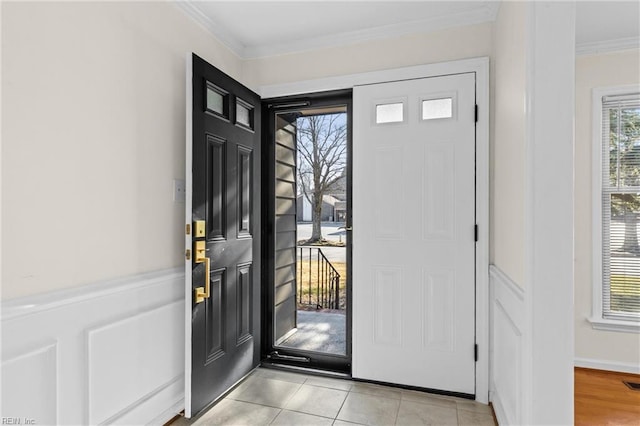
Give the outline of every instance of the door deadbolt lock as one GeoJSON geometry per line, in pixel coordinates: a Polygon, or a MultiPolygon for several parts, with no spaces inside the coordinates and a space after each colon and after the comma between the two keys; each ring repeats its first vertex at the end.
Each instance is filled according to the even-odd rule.
{"type": "Polygon", "coordinates": [[[196,220],[195,222],[194,220],[193,233],[193,237],[196,238],[205,237],[206,235],[206,222],[203,220],[196,220]]]}

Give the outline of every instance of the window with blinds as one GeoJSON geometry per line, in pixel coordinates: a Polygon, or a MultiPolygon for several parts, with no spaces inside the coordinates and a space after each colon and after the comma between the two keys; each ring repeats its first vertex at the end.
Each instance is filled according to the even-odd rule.
{"type": "Polygon", "coordinates": [[[626,95],[606,96],[602,97],[602,154],[602,245],[602,280],[602,311],[604,319],[631,320],[640,320],[640,246],[639,242],[640,220],[640,93],[626,95]]]}

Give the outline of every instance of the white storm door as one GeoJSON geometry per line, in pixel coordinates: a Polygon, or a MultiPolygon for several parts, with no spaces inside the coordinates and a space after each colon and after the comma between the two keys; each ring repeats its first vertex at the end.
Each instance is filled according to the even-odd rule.
{"type": "Polygon", "coordinates": [[[475,395],[475,73],[469,73],[354,87],[353,155],[353,376],[357,378],[475,395]]]}

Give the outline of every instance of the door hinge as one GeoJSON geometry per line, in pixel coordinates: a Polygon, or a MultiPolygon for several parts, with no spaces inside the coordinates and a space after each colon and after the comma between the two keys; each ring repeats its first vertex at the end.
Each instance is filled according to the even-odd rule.
{"type": "Polygon", "coordinates": [[[186,235],[190,235],[191,233],[191,226],[190,224],[186,224],[185,227],[185,231],[186,235]]]}
{"type": "Polygon", "coordinates": [[[478,359],[478,346],[479,345],[475,344],[474,349],[474,359],[477,363],[478,359]]]}
{"type": "Polygon", "coordinates": [[[475,122],[478,122],[478,106],[479,105],[475,104],[475,122]]]}
{"type": "Polygon", "coordinates": [[[191,251],[190,249],[186,249],[185,254],[186,261],[187,260],[191,260],[191,251]]]}
{"type": "Polygon", "coordinates": [[[478,242],[478,236],[479,232],[477,223],[474,227],[474,236],[475,242],[478,242]]]}

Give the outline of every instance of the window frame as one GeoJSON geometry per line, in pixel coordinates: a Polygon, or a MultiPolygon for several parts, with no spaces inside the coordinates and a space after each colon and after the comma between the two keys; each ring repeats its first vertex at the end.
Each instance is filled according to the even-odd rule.
{"type": "Polygon", "coordinates": [[[602,203],[603,181],[602,177],[603,169],[602,162],[603,150],[602,146],[603,142],[603,118],[603,98],[607,96],[628,94],[640,92],[640,85],[625,85],[621,86],[594,88],[592,92],[592,240],[593,244],[592,257],[592,312],[589,321],[594,329],[600,330],[621,332],[640,333],[640,319],[616,319],[604,318],[603,299],[603,230],[602,203]]]}

